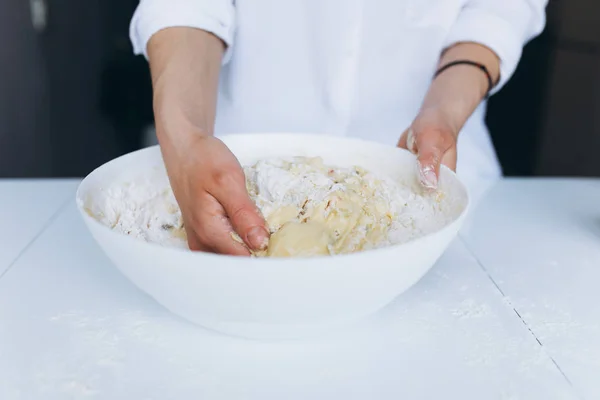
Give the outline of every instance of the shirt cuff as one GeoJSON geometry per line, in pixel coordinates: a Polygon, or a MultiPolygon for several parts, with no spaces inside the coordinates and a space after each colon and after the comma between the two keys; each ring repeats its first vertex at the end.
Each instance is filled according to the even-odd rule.
{"type": "Polygon", "coordinates": [[[446,40],[444,48],[447,48],[459,42],[471,42],[478,43],[487,47],[494,51],[500,60],[500,80],[490,93],[493,94],[500,90],[513,74],[519,62],[524,44],[516,29],[511,23],[500,17],[483,10],[471,9],[466,9],[461,12],[450,33],[446,40]]]}
{"type": "Polygon", "coordinates": [[[221,39],[227,47],[221,63],[226,64],[231,57],[235,27],[235,8],[230,0],[142,0],[136,9],[130,25],[130,38],[136,55],[143,55],[147,58],[147,44],[151,37],[160,30],[171,27],[187,27],[200,29],[212,33],[221,39]]]}

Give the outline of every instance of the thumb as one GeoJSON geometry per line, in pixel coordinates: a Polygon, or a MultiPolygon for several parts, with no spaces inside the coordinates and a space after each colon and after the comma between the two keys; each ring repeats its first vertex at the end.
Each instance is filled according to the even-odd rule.
{"type": "Polygon", "coordinates": [[[417,156],[419,179],[424,186],[431,189],[437,189],[440,167],[446,153],[452,148],[454,141],[452,135],[433,129],[424,130],[415,135],[415,144],[417,156]]]}
{"type": "Polygon", "coordinates": [[[241,178],[229,175],[232,180],[230,184],[224,185],[219,185],[211,194],[219,201],[228,217],[232,226],[235,231],[249,248],[253,250],[264,250],[268,244],[269,238],[269,232],[266,226],[266,223],[256,206],[249,196],[245,184],[245,179],[241,173],[241,178]]]}

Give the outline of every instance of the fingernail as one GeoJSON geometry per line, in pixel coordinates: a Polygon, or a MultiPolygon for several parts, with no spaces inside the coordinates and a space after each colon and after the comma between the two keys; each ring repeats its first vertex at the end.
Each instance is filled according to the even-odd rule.
{"type": "Polygon", "coordinates": [[[431,166],[423,166],[418,162],[418,168],[420,181],[423,186],[430,189],[436,189],[438,184],[438,180],[433,167],[431,166]]]}
{"type": "Polygon", "coordinates": [[[254,250],[262,250],[266,248],[268,244],[269,240],[269,234],[265,228],[258,226],[254,227],[248,232],[247,237],[248,242],[254,250]]]}
{"type": "Polygon", "coordinates": [[[415,153],[416,151],[415,146],[415,142],[414,133],[412,129],[413,128],[409,129],[407,136],[407,148],[410,152],[415,153]]]}

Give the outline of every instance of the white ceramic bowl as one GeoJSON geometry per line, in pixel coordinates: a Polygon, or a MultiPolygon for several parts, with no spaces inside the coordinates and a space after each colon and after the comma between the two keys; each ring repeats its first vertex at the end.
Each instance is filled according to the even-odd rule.
{"type": "MultiPolygon", "coordinates": [[[[200,325],[223,333],[250,338],[295,338],[310,335],[353,321],[377,311],[413,285],[431,268],[457,234],[463,222],[468,206],[468,196],[465,188],[451,171],[445,168],[441,172],[440,185],[452,210],[453,220],[437,232],[400,245],[353,254],[330,257],[271,259],[234,257],[194,252],[147,243],[113,231],[88,215],[84,208],[85,203],[93,200],[99,190],[118,182],[124,182],[162,163],[159,147],[152,147],[125,155],[101,166],[84,179],[77,192],[77,203],[83,219],[95,239],[108,256],[127,278],[172,312],[200,325]]],[[[322,135],[296,134],[240,134],[220,137],[244,165],[266,157],[321,156],[326,163],[341,166],[358,165],[369,170],[413,182],[415,157],[407,151],[366,141],[322,135]]]]}

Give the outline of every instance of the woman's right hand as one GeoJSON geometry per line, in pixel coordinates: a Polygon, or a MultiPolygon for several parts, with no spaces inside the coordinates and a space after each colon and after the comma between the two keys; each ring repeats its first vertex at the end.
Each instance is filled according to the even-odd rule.
{"type": "Polygon", "coordinates": [[[172,188],[182,213],[190,249],[234,255],[250,255],[249,249],[261,250],[267,245],[269,236],[265,221],[247,193],[244,173],[237,159],[223,143],[212,135],[215,117],[218,81],[224,45],[216,36],[198,29],[183,27],[162,29],[150,39],[147,50],[151,68],[154,93],[154,110],[157,134],[172,188]],[[234,232],[238,234],[244,243],[234,240],[234,232]]]}
{"type": "Polygon", "coordinates": [[[234,255],[249,255],[248,247],[253,250],[263,250],[268,243],[269,235],[264,219],[247,193],[244,172],[237,159],[222,141],[210,135],[193,135],[186,145],[178,150],[163,146],[163,155],[175,196],[181,209],[190,249],[234,255]],[[234,231],[245,243],[234,240],[234,231]]]}

